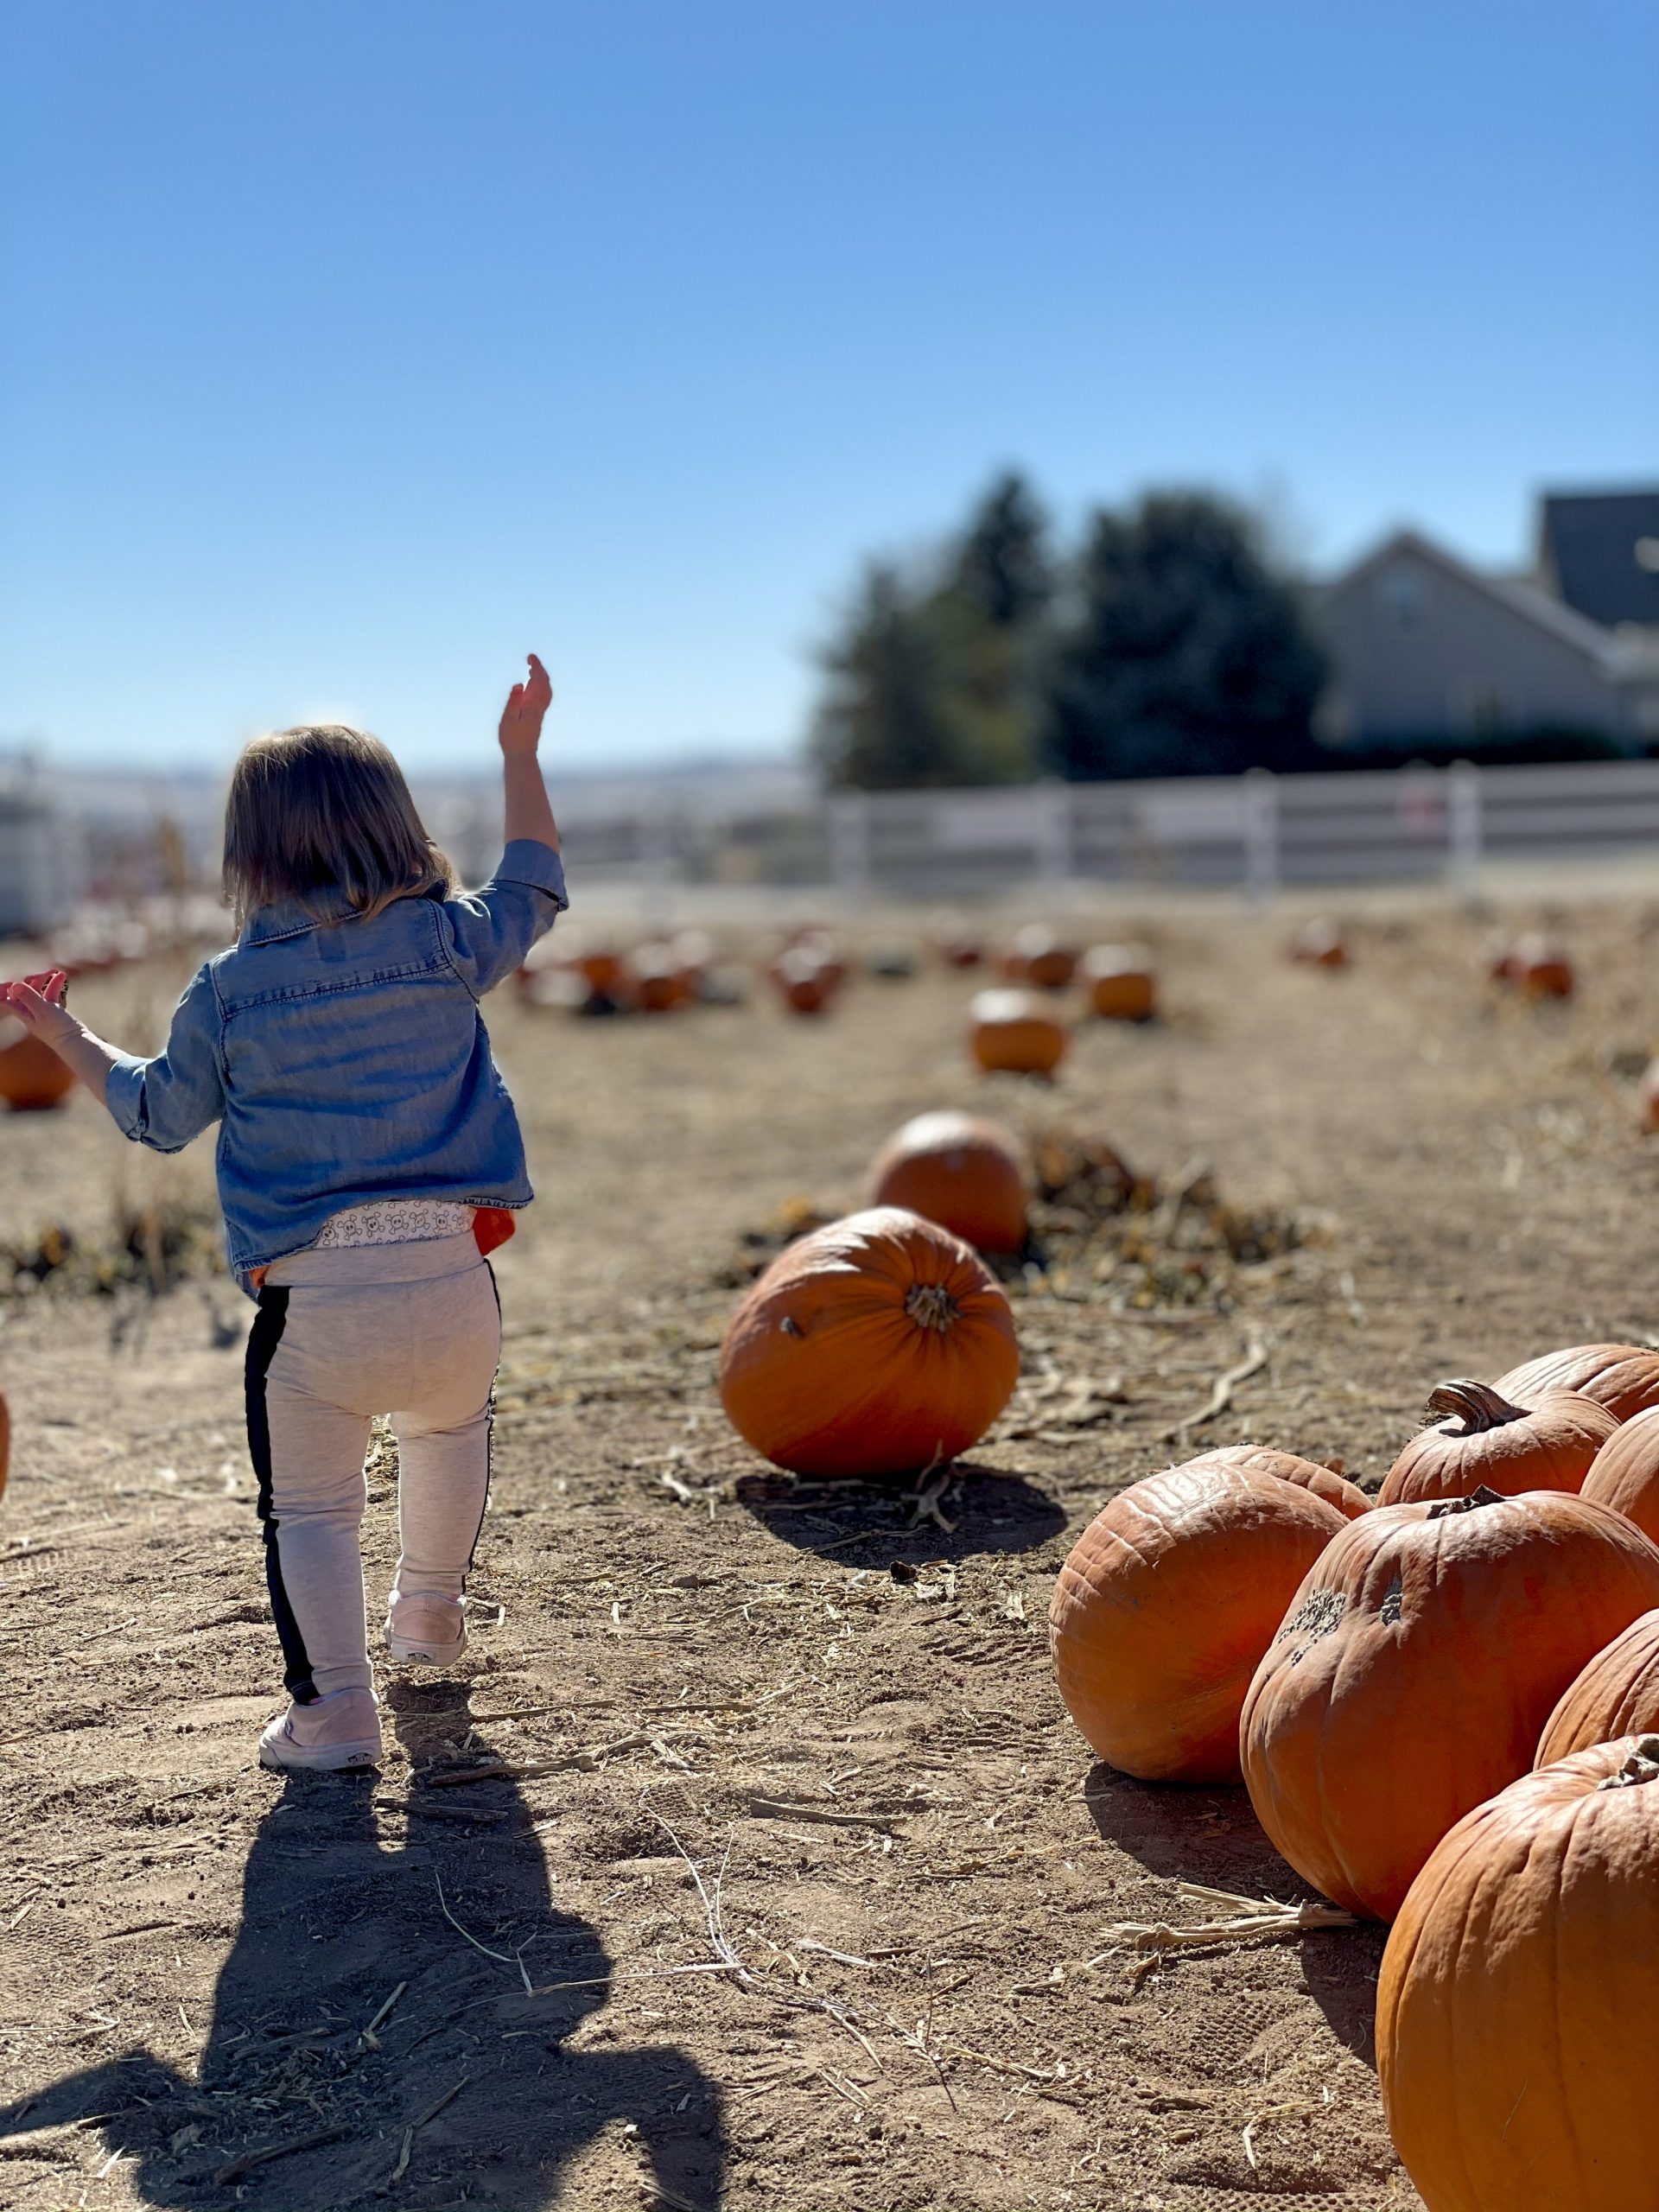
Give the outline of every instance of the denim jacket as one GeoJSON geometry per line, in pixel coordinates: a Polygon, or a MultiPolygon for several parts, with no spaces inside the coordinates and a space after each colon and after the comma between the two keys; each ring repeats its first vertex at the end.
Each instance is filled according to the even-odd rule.
{"type": "Polygon", "coordinates": [[[245,1290],[253,1271],[309,1244],[332,1214],[380,1198],[442,1198],[483,1206],[522,1208],[532,1197],[517,1114],[493,1058],[477,1001],[517,967],[567,904],[560,857],[540,842],[511,842],[493,880],[474,894],[403,897],[366,919],[337,899],[322,920],[294,900],[257,910],[234,945],[206,963],[182,994],[164,1052],[149,1060],[124,1054],[106,1077],[105,1103],[124,1134],[161,1152],[175,1153],[218,1121],[217,1176],[231,1266],[245,1290]]]}

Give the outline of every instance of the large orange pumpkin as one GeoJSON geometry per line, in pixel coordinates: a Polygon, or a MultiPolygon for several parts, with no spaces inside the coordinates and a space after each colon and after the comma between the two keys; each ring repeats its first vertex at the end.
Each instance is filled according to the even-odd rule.
{"type": "Polygon", "coordinates": [[[1098,1018],[1142,1022],[1153,1020],[1156,1014],[1156,981],[1151,957],[1143,948],[1135,945],[1100,944],[1087,951],[1081,964],[1082,977],[1093,1014],[1098,1018]]]}
{"type": "Polygon", "coordinates": [[[1201,1459],[1139,1480],[1110,1501],[1080,1537],[1061,1568],[1050,1607],[1051,1644],[1060,1693],[1078,1727],[1100,1758],[1142,1780],[1224,1783],[1239,1780],[1238,1716],[1252,1674],[1306,1571],[1345,1524],[1335,1507],[1275,1476],[1201,1459]]]}
{"type": "Polygon", "coordinates": [[[1541,1728],[1559,1697],[1592,1655],[1659,1600],[1659,1548],[1618,1516],[1569,1494],[1541,1491],[1510,1499],[1484,1491],[1467,1498],[1379,1509],[1351,1522],[1312,1568],[1251,1684],[1240,1725],[1243,1772],[1257,1815],[1274,1846],[1297,1871],[1342,1905],[1376,1918],[1391,1918],[1433,1847],[1462,1815],[1529,1767],[1541,1728]]]}
{"type": "Polygon", "coordinates": [[[1655,2077],[1651,1965],[1659,1943],[1659,1738],[1627,1736],[1522,1777],[1462,1819],[1444,1839],[1413,1885],[1385,1951],[1378,1984],[1376,2044],[1383,2104],[1394,2144],[1429,2212],[1652,2212],[1659,2199],[1654,2148],[1641,2115],[1650,2108],[1655,2077]]]}
{"type": "Polygon", "coordinates": [[[941,1226],[982,1252],[1009,1253],[1021,1250],[1027,1240],[1026,1179],[1016,1139],[1000,1123],[956,1111],[938,1111],[917,1116],[897,1131],[877,1158],[872,1172],[872,1204],[904,1207],[941,1226]]]}
{"type": "Polygon", "coordinates": [[[1211,1464],[1269,1474],[1306,1490],[1334,1507],[1345,1518],[1353,1518],[1371,1510],[1371,1501],[1340,1472],[1340,1461],[1332,1465],[1307,1460],[1299,1455],[1253,1444],[1215,1448],[1201,1455],[1200,1464],[1211,1464]]]}
{"type": "Polygon", "coordinates": [[[1618,1427],[1598,1452],[1584,1480],[1581,1494],[1624,1515],[1659,1542],[1659,1408],[1649,1408],[1618,1427]]]}
{"type": "Polygon", "coordinates": [[[1065,1026],[1024,992],[992,989],[976,994],[970,1007],[969,1046],[976,1065],[988,1072],[1001,1071],[1042,1076],[1051,1075],[1065,1056],[1069,1040],[1065,1026]]]}
{"type": "Polygon", "coordinates": [[[16,1041],[0,1046],[0,1097],[12,1111],[45,1110],[58,1105],[73,1087],[74,1077],[67,1065],[44,1041],[11,1020],[0,1020],[0,1035],[16,1030],[16,1041]]]}
{"type": "Polygon", "coordinates": [[[1070,986],[1077,966],[1076,949],[1061,939],[1050,926],[1035,922],[1018,930],[1002,968],[1009,980],[1047,990],[1059,990],[1070,986]]]}
{"type": "Polygon", "coordinates": [[[749,1291],[728,1329],[721,1353],[720,1385],[726,1412],[741,1435],[774,1464],[810,1477],[885,1476],[950,1459],[978,1440],[1006,1406],[1019,1376],[1019,1354],[1008,1299],[976,1254],[946,1230],[912,1212],[887,1205],[854,1214],[801,1238],[783,1251],[749,1291]]]}
{"type": "Polygon", "coordinates": [[[1497,1377],[1493,1387],[1505,1397],[1524,1405],[1548,1389],[1569,1389],[1591,1398],[1609,1409],[1621,1423],[1644,1408],[1659,1404],[1659,1350],[1616,1344],[1594,1344],[1565,1348],[1532,1359],[1497,1377]]]}
{"type": "Polygon", "coordinates": [[[1443,1382],[1431,1394],[1425,1410],[1443,1418],[1410,1440],[1397,1458],[1378,1494],[1382,1506],[1467,1496],[1483,1485],[1505,1496],[1536,1490],[1579,1491],[1597,1454],[1619,1427],[1616,1417],[1593,1401],[1567,1390],[1545,1391],[1524,1405],[1516,1405],[1491,1386],[1470,1379],[1443,1382]]]}
{"type": "Polygon", "coordinates": [[[1535,1762],[1539,1766],[1617,1737],[1659,1730],[1659,1609],[1643,1614],[1590,1660],[1562,1695],[1542,1730],[1535,1762]]]}

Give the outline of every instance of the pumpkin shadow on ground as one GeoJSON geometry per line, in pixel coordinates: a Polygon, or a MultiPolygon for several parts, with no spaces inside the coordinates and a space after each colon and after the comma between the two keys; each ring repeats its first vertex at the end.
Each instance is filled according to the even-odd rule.
{"type": "MultiPolygon", "coordinates": [[[[1084,1781],[1084,1801],[1099,1836],[1158,1877],[1294,1904],[1319,1896],[1278,1853],[1258,1823],[1245,1789],[1147,1783],[1096,1761],[1084,1781]]],[[[1370,1923],[1355,1929],[1313,1932],[1273,1946],[1299,1951],[1306,1990],[1342,2044],[1375,2068],[1374,2020],[1376,1976],[1388,1930],[1370,1923]]],[[[1175,1903],[1165,1908],[1173,1921],[1201,1922],[1207,1913],[1198,1900],[1186,1910],[1175,1903]]],[[[1205,1948],[1185,1955],[1209,1961],[1222,1953],[1205,1948]]],[[[1181,1954],[1168,1955],[1178,1971],[1181,1954]]]]}
{"type": "MultiPolygon", "coordinates": [[[[272,2212],[327,2212],[393,2196],[403,2208],[466,2204],[525,2212],[562,2204],[569,2163],[614,2120],[628,2122],[660,2202],[715,2212],[725,2163],[719,2090],[677,2046],[570,2049],[567,2039],[608,2001],[611,1963],[592,1925],[551,1905],[543,1853],[517,1789],[494,1782],[476,1792],[480,1826],[452,1818],[461,1791],[442,1792],[442,1812],[412,1802],[406,1840],[385,1840],[373,1801],[387,1786],[371,1775],[290,1777],[261,1825],[245,1866],[243,1919],[217,1981],[212,2024],[194,2082],[141,2046],[0,2111],[0,2139],[93,2119],[143,2203],[168,2209],[237,2203],[272,2212]],[[444,1904],[477,1942],[499,1956],[485,1956],[445,1917],[444,1904]],[[363,2031],[402,1986],[371,2037],[363,2031]],[[252,2154],[291,2145],[268,2161],[252,2154]]],[[[391,1687],[397,1734],[415,1751],[436,1733],[464,1738],[470,1723],[464,1683],[391,1687]]],[[[45,2146],[54,2164],[77,2137],[45,2146]]]]}
{"type": "Polygon", "coordinates": [[[1015,1471],[988,1468],[963,1459],[922,1479],[911,1475],[886,1481],[843,1478],[817,1482],[779,1473],[741,1477],[734,1488],[736,1500],[772,1535],[804,1552],[832,1550],[836,1557],[855,1567],[899,1561],[957,1561],[976,1555],[1033,1552],[1064,1532],[1068,1520],[1063,1507],[1032,1478],[1015,1471]]]}

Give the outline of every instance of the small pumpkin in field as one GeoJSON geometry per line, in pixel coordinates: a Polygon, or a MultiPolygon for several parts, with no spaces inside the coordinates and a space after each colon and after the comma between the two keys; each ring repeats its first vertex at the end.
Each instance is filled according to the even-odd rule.
{"type": "Polygon", "coordinates": [[[1371,1510],[1371,1500],[1341,1472],[1341,1462],[1328,1464],[1311,1461],[1299,1455],[1253,1444],[1215,1448],[1200,1456],[1204,1462],[1269,1474],[1302,1487],[1334,1507],[1345,1518],[1354,1518],[1371,1510]]]}
{"type": "Polygon", "coordinates": [[[957,1111],[937,1111],[915,1117],[899,1130],[880,1153],[872,1170],[872,1204],[903,1207],[938,1224],[981,1252],[1020,1252],[1027,1240],[1027,1197],[1025,1174],[1016,1139],[1000,1123],[957,1111]]]}
{"type": "Polygon", "coordinates": [[[1597,1454],[1619,1427],[1617,1417],[1592,1400],[1568,1390],[1543,1391],[1524,1406],[1512,1402],[1492,1386],[1468,1379],[1442,1382],[1430,1394],[1425,1411],[1441,1418],[1409,1441],[1394,1463],[1378,1494],[1383,1506],[1468,1496],[1483,1485],[1504,1496],[1540,1490],[1579,1491],[1597,1454]]]}
{"type": "Polygon", "coordinates": [[[1659,2199],[1647,2112],[1653,2093],[1652,1964],[1659,1942],[1659,1738],[1630,1736],[1585,1751],[1521,1777],[1462,1819],[1444,1839],[1414,1884],[1387,1944],[1378,1982],[1376,2045],[1384,2110],[1395,2148],[1429,2212],[1649,2212],[1659,2199]]]}
{"type": "Polygon", "coordinates": [[[943,961],[950,966],[966,969],[981,964],[984,957],[984,939],[962,915],[946,913],[936,918],[931,929],[931,943],[943,961]]]}
{"type": "Polygon", "coordinates": [[[1534,1395],[1552,1389],[1568,1389],[1591,1398],[1607,1408],[1622,1422],[1649,1406],[1659,1405],[1659,1350],[1616,1344],[1592,1344],[1565,1348],[1534,1358],[1497,1377],[1492,1387],[1510,1401],[1527,1405],[1534,1395]]]}
{"type": "Polygon", "coordinates": [[[1305,1573],[1346,1523],[1333,1505],[1276,1476],[1201,1459],[1139,1480],[1110,1501],[1077,1541],[1060,1570],[1051,1605],[1050,1640],[1060,1693],[1077,1726],[1100,1758],[1142,1780],[1227,1783],[1239,1779],[1238,1717],[1251,1676],[1305,1573]]]}
{"type": "Polygon", "coordinates": [[[1618,1427],[1598,1452],[1584,1480],[1581,1494],[1622,1514],[1659,1543],[1659,1408],[1648,1408],[1618,1427]]]}
{"type": "Polygon", "coordinates": [[[972,1057],[982,1070],[1046,1077],[1052,1073],[1065,1055],[1069,1039],[1065,1026],[1025,992],[995,989],[976,994],[971,1004],[969,1041],[972,1057]]]}
{"type": "Polygon", "coordinates": [[[1434,1847],[1460,1817],[1530,1766],[1541,1731],[1561,1694],[1596,1651],[1659,1601],[1659,1548],[1611,1510],[1555,1491],[1505,1498],[1488,1490],[1466,1498],[1380,1508],[1351,1522],[1314,1563],[1250,1684],[1241,1721],[1242,1764],[1253,1805],[1271,1842],[1301,1875],[1349,1910],[1383,1920],[1392,1917],[1434,1847]]]}
{"type": "Polygon", "coordinates": [[[1088,950],[1081,964],[1082,977],[1093,1014],[1101,1019],[1144,1022],[1154,1020],[1157,1010],[1156,979],[1151,957],[1142,946],[1122,944],[1099,944],[1088,950]]]}
{"type": "Polygon", "coordinates": [[[1526,996],[1532,999],[1564,999],[1572,995],[1576,983],[1571,962],[1562,949],[1542,934],[1527,932],[1516,939],[1510,953],[1510,975],[1526,996]]]}
{"type": "Polygon", "coordinates": [[[1003,969],[1008,980],[1049,991],[1063,990],[1071,983],[1078,962],[1075,947],[1066,943],[1047,924],[1032,923],[1017,931],[1003,969]]]}
{"type": "Polygon", "coordinates": [[[956,1458],[980,1439],[1006,1406],[1019,1376],[1019,1353],[1008,1298],[976,1255],[948,1231],[901,1208],[884,1206],[850,1215],[788,1245],[747,1293],[727,1331],[720,1361],[720,1390],[728,1417],[747,1441],[777,1465],[812,1477],[886,1477],[956,1458]]]}
{"type": "Polygon", "coordinates": [[[1659,1732],[1659,1609],[1641,1615],[1592,1657],[1563,1694],[1541,1732],[1534,1764],[1540,1766],[1622,1736],[1659,1732]]]}
{"type": "Polygon", "coordinates": [[[1341,968],[1349,963],[1349,950],[1344,933],[1336,923],[1318,918],[1304,924],[1294,931],[1287,944],[1288,957],[1294,962],[1332,969],[1341,968]]]}
{"type": "Polygon", "coordinates": [[[11,1032],[16,1041],[0,1043],[0,1098],[11,1111],[43,1111],[59,1105],[73,1088],[75,1077],[67,1064],[51,1047],[17,1022],[0,1018],[0,1039],[11,1032]]]}
{"type": "Polygon", "coordinates": [[[642,1012],[667,1013],[684,1003],[690,994],[683,971],[671,944],[655,942],[637,947],[631,962],[636,1000],[642,1012]]]}
{"type": "Polygon", "coordinates": [[[785,955],[793,952],[810,956],[827,977],[831,989],[837,989],[845,980],[847,972],[846,958],[840,942],[832,931],[820,925],[805,925],[793,932],[785,949],[785,955]]]}
{"type": "Polygon", "coordinates": [[[785,950],[772,963],[770,973],[785,1007],[793,1014],[812,1015],[824,1011],[832,1001],[839,984],[839,975],[834,965],[823,960],[813,948],[801,944],[785,950]]]}

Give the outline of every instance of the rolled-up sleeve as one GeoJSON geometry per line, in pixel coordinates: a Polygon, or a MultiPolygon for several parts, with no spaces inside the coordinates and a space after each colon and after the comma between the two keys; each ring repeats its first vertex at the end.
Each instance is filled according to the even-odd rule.
{"type": "Polygon", "coordinates": [[[188,985],[176,1007],[165,1051],[150,1059],[123,1053],[107,1073],[105,1101],[116,1123],[129,1138],[163,1153],[180,1151],[224,1114],[225,1096],[219,1004],[209,968],[204,966],[188,985]]]}
{"type": "Polygon", "coordinates": [[[475,996],[481,996],[520,966],[531,949],[569,904],[561,859],[550,847],[533,840],[511,841],[491,881],[476,892],[444,900],[439,909],[448,955],[457,973],[475,996]]]}

